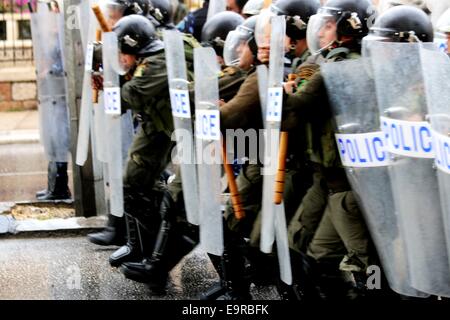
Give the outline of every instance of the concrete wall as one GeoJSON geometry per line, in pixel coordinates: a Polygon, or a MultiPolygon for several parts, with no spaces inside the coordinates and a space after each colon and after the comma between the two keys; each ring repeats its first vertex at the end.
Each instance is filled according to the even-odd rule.
{"type": "Polygon", "coordinates": [[[37,109],[37,93],[35,69],[30,66],[24,67],[0,68],[0,111],[13,111],[37,109]]]}

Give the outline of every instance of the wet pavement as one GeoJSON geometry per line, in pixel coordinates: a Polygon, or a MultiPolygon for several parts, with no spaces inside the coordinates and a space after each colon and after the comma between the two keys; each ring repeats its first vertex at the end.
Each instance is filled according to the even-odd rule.
{"type": "MultiPolygon", "coordinates": [[[[84,235],[75,234],[63,236],[64,235],[41,235],[30,237],[0,237],[0,299],[18,299],[45,300],[49,299],[68,300],[161,300],[198,299],[199,295],[216,282],[218,277],[212,265],[206,255],[201,250],[197,249],[183,259],[171,272],[166,295],[162,296],[153,295],[145,284],[137,283],[124,278],[118,270],[109,266],[108,257],[114,251],[116,247],[102,247],[89,243],[84,235]]],[[[253,299],[264,300],[278,299],[278,295],[273,287],[252,287],[253,299]]]]}

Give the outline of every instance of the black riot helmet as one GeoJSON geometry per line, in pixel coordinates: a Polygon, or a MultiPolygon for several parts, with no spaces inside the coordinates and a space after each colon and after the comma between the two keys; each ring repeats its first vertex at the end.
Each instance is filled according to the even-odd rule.
{"type": "Polygon", "coordinates": [[[287,36],[294,40],[300,40],[306,38],[307,25],[311,16],[317,13],[317,11],[320,7],[320,3],[319,0],[280,0],[270,6],[271,11],[278,15],[286,15],[286,32],[287,36]]]}
{"type": "Polygon", "coordinates": [[[149,8],[148,4],[148,0],[107,0],[106,3],[107,6],[116,6],[116,7],[121,9],[123,13],[121,14],[124,16],[135,14],[142,15],[146,16],[148,12],[149,8]]]}
{"type": "Polygon", "coordinates": [[[225,11],[216,14],[205,23],[202,30],[202,38],[201,36],[202,45],[207,46],[213,47],[216,52],[217,56],[223,56],[223,51],[224,43],[229,32],[235,29],[244,22],[244,18],[240,15],[234,12],[229,11],[225,11]]]}
{"type": "Polygon", "coordinates": [[[153,24],[146,18],[140,15],[130,15],[120,19],[114,26],[113,30],[117,35],[119,48],[122,53],[127,54],[135,55],[138,57],[145,57],[163,49],[163,43],[158,38],[153,24]]]}
{"type": "Polygon", "coordinates": [[[375,20],[376,12],[370,0],[328,0],[323,7],[320,8],[317,13],[310,18],[307,29],[307,34],[308,46],[311,52],[316,53],[325,53],[333,48],[342,47],[360,49],[361,41],[368,33],[369,24],[375,20]],[[325,42],[325,38],[322,37],[324,31],[335,31],[335,39],[325,42]]]}
{"type": "Polygon", "coordinates": [[[379,16],[374,26],[370,29],[370,33],[369,37],[387,41],[402,42],[433,42],[434,34],[433,26],[431,20],[423,10],[412,6],[404,5],[400,5],[389,9],[379,16]]]}
{"type": "Polygon", "coordinates": [[[148,16],[150,20],[154,23],[156,27],[168,27],[166,26],[172,27],[172,8],[171,4],[169,0],[148,0],[149,6],[148,16]]]}
{"type": "Polygon", "coordinates": [[[368,22],[371,17],[374,17],[375,11],[371,1],[367,0],[328,0],[323,7],[320,8],[319,11],[334,16],[337,23],[337,32],[339,36],[348,36],[362,38],[368,34],[368,22]]]}

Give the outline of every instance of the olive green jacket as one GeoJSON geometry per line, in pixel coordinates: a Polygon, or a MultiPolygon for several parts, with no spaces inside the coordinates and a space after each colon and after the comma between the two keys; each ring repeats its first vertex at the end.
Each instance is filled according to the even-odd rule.
{"type": "MultiPolygon", "coordinates": [[[[320,69],[320,64],[306,62],[297,69],[298,78],[296,80],[297,87],[295,93],[285,96],[283,107],[283,117],[282,130],[289,131],[301,127],[299,139],[305,139],[305,156],[307,160],[320,165],[326,168],[341,167],[341,165],[335,139],[335,126],[331,109],[328,101],[328,97],[323,78],[320,69]]],[[[341,48],[332,51],[326,57],[323,63],[329,63],[342,60],[358,58],[359,54],[341,48]]]]}
{"type": "Polygon", "coordinates": [[[162,49],[160,52],[140,60],[131,79],[123,84],[121,91],[121,99],[122,107],[144,115],[144,120],[151,123],[155,131],[159,132],[163,131],[170,137],[174,129],[169,95],[168,82],[164,51],[162,49]]]}

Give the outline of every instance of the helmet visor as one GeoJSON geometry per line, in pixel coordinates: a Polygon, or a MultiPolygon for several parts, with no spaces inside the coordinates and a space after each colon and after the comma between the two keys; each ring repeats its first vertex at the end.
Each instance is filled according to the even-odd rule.
{"type": "Polygon", "coordinates": [[[238,29],[230,32],[227,37],[225,42],[224,51],[224,61],[227,66],[235,66],[239,65],[241,55],[246,47],[248,42],[251,38],[251,34],[242,30],[238,28],[238,29]]]}
{"type": "Polygon", "coordinates": [[[307,29],[307,41],[309,49],[313,54],[317,54],[330,47],[334,43],[338,40],[337,29],[337,24],[335,16],[331,14],[327,11],[319,11],[319,13],[310,17],[307,29]]]}
{"type": "Polygon", "coordinates": [[[109,53],[106,55],[104,55],[104,64],[108,65],[103,67],[106,70],[111,70],[109,71],[121,75],[123,75],[128,72],[131,66],[127,65],[126,61],[123,57],[119,47],[119,41],[115,32],[108,32],[103,34],[103,51],[109,53]]]}

